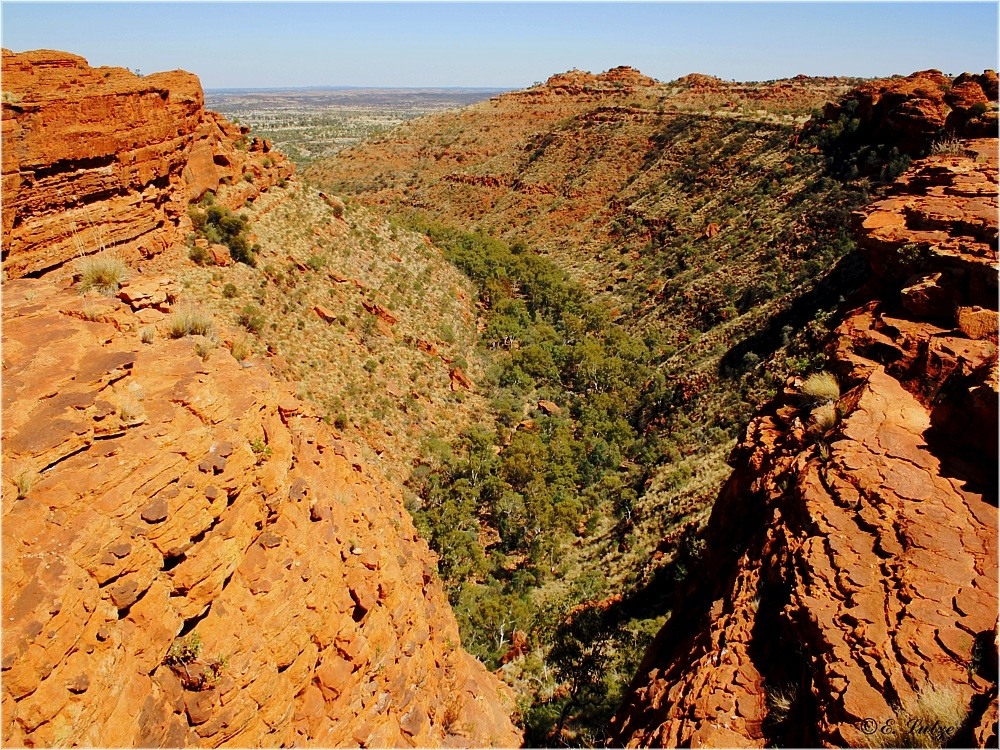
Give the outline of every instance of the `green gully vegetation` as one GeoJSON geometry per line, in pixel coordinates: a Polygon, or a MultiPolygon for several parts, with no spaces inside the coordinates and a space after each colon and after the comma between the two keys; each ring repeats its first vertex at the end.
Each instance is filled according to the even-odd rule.
{"type": "Polygon", "coordinates": [[[577,617],[565,617],[566,609],[606,593],[599,576],[560,571],[560,559],[574,538],[591,535],[605,515],[625,530],[645,477],[643,468],[655,464],[660,451],[654,432],[644,432],[639,417],[654,366],[651,344],[611,322],[607,308],[587,301],[585,292],[552,262],[517,244],[510,246],[488,235],[464,233],[425,223],[420,226],[479,287],[480,301],[489,314],[481,342],[493,361],[487,387],[492,395],[495,421],[469,428],[454,447],[441,443],[429,447],[432,459],[416,468],[408,483],[421,500],[412,510],[422,532],[440,556],[440,570],[463,631],[463,643],[492,669],[499,667],[515,629],[528,634],[530,642],[552,646],[524,664],[538,688],[522,708],[530,743],[546,742],[548,733],[566,728],[567,721],[585,712],[586,722],[575,729],[587,743],[600,739],[593,734],[616,707],[626,675],[633,669],[660,621],[628,621],[622,616],[605,617],[599,608],[583,608],[577,617]],[[568,580],[561,586],[546,585],[565,575],[568,580]]]}

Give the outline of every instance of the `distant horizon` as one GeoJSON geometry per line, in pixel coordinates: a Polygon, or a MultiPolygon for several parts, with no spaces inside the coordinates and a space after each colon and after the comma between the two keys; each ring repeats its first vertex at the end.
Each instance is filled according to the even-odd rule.
{"type": "Polygon", "coordinates": [[[79,54],[94,66],[125,67],[145,73],[182,69],[198,75],[206,91],[227,89],[392,88],[517,90],[573,68],[597,73],[626,64],[664,83],[694,72],[740,82],[777,80],[796,76],[877,78],[935,68],[952,75],[998,68],[998,5],[990,2],[938,3],[604,3],[413,3],[21,2],[6,0],[2,5],[2,46],[17,52],[45,48],[79,54]]]}

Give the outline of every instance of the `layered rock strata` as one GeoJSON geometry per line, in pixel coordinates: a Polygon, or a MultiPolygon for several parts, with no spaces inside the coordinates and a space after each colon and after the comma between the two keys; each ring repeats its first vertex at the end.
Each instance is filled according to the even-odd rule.
{"type": "Polygon", "coordinates": [[[293,167],[264,140],[247,137],[247,131],[204,109],[204,96],[197,76],[178,70],[141,76],[121,68],[91,68],[83,58],[68,53],[43,50],[18,54],[3,50],[2,184],[3,270],[9,279],[57,267],[73,257],[111,248],[128,260],[152,255],[183,239],[190,226],[186,211],[189,201],[213,189],[230,208],[237,208],[291,173],[293,167]]]}
{"type": "Polygon", "coordinates": [[[898,746],[920,732],[934,744],[996,746],[997,716],[997,140],[963,143],[964,154],[923,159],[900,179],[893,192],[858,215],[858,240],[875,273],[861,302],[847,313],[827,344],[828,368],[840,381],[840,395],[830,405],[803,394],[802,380],[795,380],[751,422],[730,460],[735,469],[713,511],[699,580],[713,582],[690,591],[646,655],[626,701],[612,723],[613,742],[634,746],[898,746]]]}
{"type": "Polygon", "coordinates": [[[116,299],[81,297],[74,288],[47,278],[4,282],[3,440],[3,740],[6,745],[189,746],[286,746],[294,743],[339,746],[517,745],[509,692],[459,645],[459,634],[428,548],[418,537],[397,491],[370,477],[351,447],[276,384],[263,360],[240,361],[204,336],[169,338],[177,287],[167,279],[136,276],[116,299]]]}
{"type": "Polygon", "coordinates": [[[90,69],[79,57],[50,51],[15,55],[4,51],[2,464],[2,742],[9,746],[422,746],[519,745],[510,692],[461,648],[456,623],[435,572],[435,558],[416,532],[398,492],[367,471],[354,448],[277,384],[270,359],[249,359],[232,331],[208,317],[169,272],[172,262],[187,262],[182,248],[172,246],[185,227],[187,203],[210,189],[234,208],[290,172],[283,159],[220,117],[204,112],[198,79],[181,72],[139,77],[121,69],[90,69]],[[64,261],[98,246],[111,248],[124,258],[161,254],[132,268],[116,296],[81,296],[64,261]]]}

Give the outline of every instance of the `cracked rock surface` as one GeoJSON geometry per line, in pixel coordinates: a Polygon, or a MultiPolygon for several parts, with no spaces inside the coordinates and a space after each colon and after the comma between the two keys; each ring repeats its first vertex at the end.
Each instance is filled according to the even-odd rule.
{"type": "Polygon", "coordinates": [[[997,140],[967,141],[964,155],[928,157],[903,175],[891,194],[857,216],[859,244],[875,273],[859,300],[848,310],[827,345],[828,369],[839,378],[838,417],[832,426],[815,427],[796,379],[751,422],[729,460],[735,470],[713,510],[700,580],[714,582],[688,592],[647,654],[612,725],[612,742],[630,746],[868,746],[880,740],[871,734],[932,689],[947,689],[968,715],[949,735],[961,746],[997,746],[997,537],[997,140]]]}
{"type": "MultiPolygon", "coordinates": [[[[352,448],[276,384],[263,360],[240,364],[221,346],[201,359],[191,338],[167,338],[168,312],[131,309],[119,300],[105,300],[101,315],[81,313],[87,301],[52,279],[5,281],[3,299],[3,741],[8,745],[193,746],[364,745],[516,745],[520,738],[510,722],[510,695],[500,682],[460,648],[458,630],[425,543],[419,539],[397,490],[380,484],[365,472],[352,448]],[[178,668],[166,657],[176,638],[197,632],[202,644],[199,658],[178,668]],[[152,344],[140,343],[140,324],[158,329],[152,344]],[[222,665],[214,679],[201,679],[215,664],[222,665]]],[[[170,279],[143,279],[149,287],[168,287],[170,279]]]]}

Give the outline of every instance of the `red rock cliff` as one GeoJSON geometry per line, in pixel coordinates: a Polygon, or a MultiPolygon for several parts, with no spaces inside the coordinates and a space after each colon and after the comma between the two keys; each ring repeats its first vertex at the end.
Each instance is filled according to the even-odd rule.
{"type": "Polygon", "coordinates": [[[997,140],[965,141],[963,154],[930,157],[916,163],[888,196],[858,215],[858,240],[875,273],[860,303],[845,314],[828,345],[828,369],[838,377],[841,395],[818,415],[795,380],[751,422],[730,460],[735,469],[712,513],[698,586],[676,608],[639,669],[626,702],[612,722],[612,742],[635,746],[896,746],[914,739],[893,729],[910,729],[935,746],[950,740],[961,746],[997,746],[997,140]]]}
{"type": "Polygon", "coordinates": [[[203,109],[203,91],[196,76],[179,70],[139,77],[122,68],[90,68],[82,57],[46,50],[17,54],[3,50],[3,269],[9,279],[50,269],[75,256],[113,247],[128,259],[155,254],[182,238],[188,228],[186,212],[189,200],[222,187],[220,198],[234,209],[292,172],[291,165],[264,140],[247,138],[246,131],[203,109]]]}
{"type": "MultiPolygon", "coordinates": [[[[82,297],[72,285],[70,268],[59,268],[38,278],[8,278],[3,282],[2,443],[2,742],[9,746],[423,746],[520,745],[510,692],[461,648],[456,623],[435,572],[434,556],[417,534],[398,492],[368,473],[352,447],[277,384],[265,359],[239,360],[207,336],[170,338],[172,316],[186,301],[170,277],[134,270],[118,297],[82,297]]],[[[223,168],[254,169],[261,150],[221,164],[233,126],[201,111],[198,82],[184,73],[139,78],[111,70],[106,94],[87,97],[79,81],[105,77],[60,52],[5,57],[22,92],[17,118],[4,102],[5,158],[21,166],[4,177],[5,251],[13,273],[44,269],[72,255],[66,217],[88,206],[120,248],[154,248],[171,236],[173,209],[214,181],[204,156],[223,168]],[[89,135],[74,141],[70,120],[89,135]]],[[[220,320],[212,322],[220,341],[234,338],[220,320]]]]}

